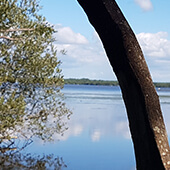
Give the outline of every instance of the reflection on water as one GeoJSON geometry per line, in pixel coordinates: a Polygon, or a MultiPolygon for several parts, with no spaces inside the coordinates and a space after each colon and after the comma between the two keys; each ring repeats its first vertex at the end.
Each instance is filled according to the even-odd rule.
{"type": "Polygon", "coordinates": [[[25,149],[31,145],[35,139],[39,139],[40,141],[47,142],[53,140],[53,134],[63,134],[67,128],[66,123],[69,118],[71,114],[70,110],[66,106],[62,99],[62,95],[56,87],[55,92],[50,88],[36,87],[30,84],[27,86],[22,86],[22,84],[3,83],[0,87],[0,169],[44,169],[66,167],[63,163],[62,159],[58,159],[58,157],[47,154],[43,155],[32,155],[31,151],[25,152],[25,149]],[[22,88],[27,88],[29,87],[29,90],[22,90],[22,88]]]}
{"type": "Polygon", "coordinates": [[[157,88],[157,91],[160,99],[161,107],[163,113],[165,124],[166,126],[169,139],[170,142],[170,113],[169,115],[170,111],[170,88],[157,88]]]}
{"type": "MultiPolygon", "coordinates": [[[[125,107],[122,98],[121,92],[119,87],[107,86],[96,86],[76,85],[78,86],[72,85],[66,85],[64,91],[66,99],[67,104],[73,108],[74,114],[71,119],[69,126],[69,129],[61,139],[61,140],[65,140],[70,136],[76,136],[81,133],[86,129],[90,129],[89,135],[92,141],[100,140],[100,137],[107,135],[114,137],[123,137],[127,139],[131,138],[130,136],[127,118],[125,107]]],[[[168,125],[170,121],[170,117],[169,116],[168,111],[170,107],[170,88],[160,89],[158,91],[160,98],[161,105],[165,119],[165,123],[167,124],[168,132],[170,128],[168,125]]]]}
{"type": "MultiPolygon", "coordinates": [[[[73,114],[68,124],[69,128],[62,137],[58,134],[53,135],[56,140],[52,143],[48,143],[44,144],[38,139],[33,143],[25,148],[24,153],[28,153],[41,155],[46,154],[54,154],[54,157],[61,156],[63,160],[60,159],[60,163],[63,162],[61,169],[65,169],[67,164],[67,169],[72,170],[135,170],[135,160],[133,148],[133,145],[131,141],[126,113],[121,94],[119,87],[105,86],[94,86],[72,85],[66,85],[62,92],[65,94],[65,101],[67,105],[73,112],[73,114]]],[[[161,105],[164,115],[165,121],[167,128],[170,137],[170,115],[168,114],[170,109],[170,90],[159,89],[158,92],[160,97],[161,105]]]]}
{"type": "Polygon", "coordinates": [[[63,159],[58,157],[56,158],[52,155],[39,156],[41,155],[35,156],[36,155],[32,156],[31,154],[27,154],[15,153],[16,154],[12,154],[4,155],[6,154],[0,155],[0,166],[2,170],[39,170],[52,169],[59,170],[67,167],[64,162],[63,159]]]}
{"type": "Polygon", "coordinates": [[[62,158],[58,157],[57,158],[54,154],[50,154],[42,155],[32,154],[30,151],[26,152],[23,151],[27,148],[27,147],[33,143],[33,141],[31,138],[27,139],[19,139],[12,137],[9,139],[1,139],[0,144],[0,169],[3,170],[38,170],[53,169],[57,170],[62,169],[67,167],[62,158]]]}

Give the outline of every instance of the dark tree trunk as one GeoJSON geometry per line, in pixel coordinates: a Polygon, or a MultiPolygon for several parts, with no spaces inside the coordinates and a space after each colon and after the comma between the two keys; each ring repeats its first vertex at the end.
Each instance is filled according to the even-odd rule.
{"type": "Polygon", "coordinates": [[[122,92],[127,111],[129,122],[129,124],[135,151],[137,169],[146,170],[157,170],[166,169],[170,168],[170,152],[166,130],[163,119],[162,114],[160,107],[159,98],[154,87],[150,74],[141,49],[133,32],[118,6],[114,0],[78,0],[79,4],[81,5],[88,17],[90,22],[94,27],[99,35],[111,64],[119,82],[122,92]]]}

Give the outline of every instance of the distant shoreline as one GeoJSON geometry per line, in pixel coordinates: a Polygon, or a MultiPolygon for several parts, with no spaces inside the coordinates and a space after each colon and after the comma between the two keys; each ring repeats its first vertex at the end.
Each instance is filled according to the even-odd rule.
{"type": "MultiPolygon", "coordinates": [[[[78,79],[74,78],[70,78],[68,79],[64,79],[64,83],[67,84],[83,85],[102,85],[113,86],[117,86],[119,85],[118,81],[101,80],[93,80],[85,78],[78,79]]],[[[170,83],[166,82],[154,82],[155,87],[161,87],[159,88],[164,87],[168,87],[166,88],[170,87],[170,83]]]]}

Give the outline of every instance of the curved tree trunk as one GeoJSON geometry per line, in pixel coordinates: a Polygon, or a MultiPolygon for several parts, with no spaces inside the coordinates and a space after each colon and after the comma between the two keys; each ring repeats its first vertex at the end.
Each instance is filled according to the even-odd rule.
{"type": "Polygon", "coordinates": [[[159,98],[154,87],[150,74],[141,49],[133,32],[118,6],[114,0],[78,0],[79,3],[83,8],[88,17],[90,22],[94,27],[99,35],[111,64],[119,82],[122,91],[123,97],[125,103],[129,121],[129,124],[135,151],[137,169],[146,170],[153,170],[170,169],[170,152],[166,130],[163,119],[162,114],[160,107],[159,98]]]}

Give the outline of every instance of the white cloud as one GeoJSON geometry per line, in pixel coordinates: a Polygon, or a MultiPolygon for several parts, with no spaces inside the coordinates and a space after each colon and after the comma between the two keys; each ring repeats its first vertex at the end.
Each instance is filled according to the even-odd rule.
{"type": "Polygon", "coordinates": [[[84,36],[79,33],[72,32],[74,31],[69,27],[62,27],[62,25],[58,24],[55,26],[56,31],[57,30],[58,31],[56,36],[57,36],[58,43],[67,44],[87,44],[88,42],[88,41],[84,36]]]}
{"type": "Polygon", "coordinates": [[[134,0],[143,10],[147,11],[152,9],[153,8],[152,4],[150,0],[134,0]]]}
{"type": "Polygon", "coordinates": [[[154,34],[152,33],[141,33],[137,35],[137,37],[144,51],[147,56],[158,57],[166,57],[170,56],[170,41],[166,38],[168,38],[168,33],[166,32],[159,32],[154,34]]]}
{"type": "Polygon", "coordinates": [[[63,55],[59,57],[61,59],[62,63],[61,68],[62,66],[63,72],[65,77],[80,77],[78,78],[87,77],[93,79],[109,79],[114,78],[114,75],[110,66],[108,60],[102,47],[102,45],[98,37],[97,33],[94,33],[94,35],[92,35],[92,40],[88,41],[84,36],[79,33],[76,33],[68,27],[64,27],[61,25],[57,25],[55,30],[59,31],[55,34],[56,40],[56,46],[58,50],[65,49],[67,52],[67,54],[63,56],[63,55]]]}
{"type": "MultiPolygon", "coordinates": [[[[65,56],[61,55],[58,56],[62,63],[61,67],[63,71],[65,78],[82,78],[86,77],[92,79],[112,79],[117,80],[114,74],[106,56],[100,40],[96,32],[92,36],[92,41],[87,40],[84,36],[79,33],[75,33],[72,29],[68,27],[64,27],[61,25],[56,26],[58,32],[55,34],[56,40],[56,46],[58,50],[64,49],[68,52],[65,56]]],[[[159,32],[157,33],[143,33],[137,34],[137,38],[141,46],[148,64],[154,81],[170,81],[170,73],[169,75],[170,69],[169,65],[170,63],[170,41],[168,38],[168,32],[159,32]]]]}
{"type": "Polygon", "coordinates": [[[170,76],[169,71],[170,73],[170,66],[169,68],[170,62],[170,40],[168,40],[168,33],[166,32],[160,32],[156,33],[141,33],[137,35],[137,38],[139,42],[144,53],[146,59],[148,63],[152,76],[154,81],[168,81],[170,80],[170,76]]]}

